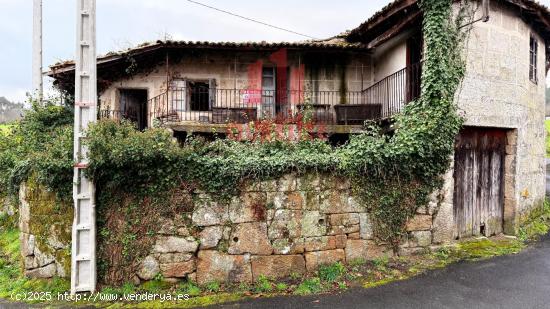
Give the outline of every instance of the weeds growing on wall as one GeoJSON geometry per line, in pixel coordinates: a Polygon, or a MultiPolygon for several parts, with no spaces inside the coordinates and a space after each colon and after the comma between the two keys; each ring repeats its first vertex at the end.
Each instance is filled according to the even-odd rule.
{"type": "MultiPolygon", "coordinates": [[[[407,105],[403,113],[395,118],[395,130],[393,135],[382,134],[376,126],[368,126],[367,132],[351,137],[348,144],[335,148],[321,140],[303,140],[291,142],[275,138],[249,141],[219,140],[208,142],[193,138],[181,148],[164,129],[150,129],[140,132],[127,122],[101,121],[89,129],[88,140],[90,165],[87,171],[98,187],[98,204],[100,251],[105,269],[114,269],[133,264],[147,250],[130,250],[132,240],[141,239],[153,232],[146,227],[155,227],[158,222],[153,220],[148,224],[142,224],[137,214],[162,213],[162,208],[170,206],[168,192],[177,188],[200,189],[219,192],[221,198],[237,193],[240,183],[249,179],[265,179],[277,177],[288,172],[327,172],[343,175],[353,180],[354,191],[369,210],[375,224],[375,234],[379,239],[396,247],[404,232],[407,220],[413,216],[418,207],[427,203],[428,195],[442,184],[441,175],[448,169],[454,141],[462,122],[453,103],[455,93],[464,73],[464,65],[460,54],[461,34],[451,16],[451,0],[424,0],[419,3],[423,13],[423,29],[425,48],[420,99],[407,105]],[[123,193],[131,202],[120,200],[123,193]],[[115,258],[109,255],[118,252],[119,256],[115,258]]],[[[53,106],[35,107],[15,128],[8,138],[0,137],[0,186],[13,192],[31,171],[35,172],[40,183],[66,197],[70,195],[72,180],[72,114],[69,109],[53,106]]],[[[124,279],[125,274],[115,274],[115,280],[124,279]]]]}

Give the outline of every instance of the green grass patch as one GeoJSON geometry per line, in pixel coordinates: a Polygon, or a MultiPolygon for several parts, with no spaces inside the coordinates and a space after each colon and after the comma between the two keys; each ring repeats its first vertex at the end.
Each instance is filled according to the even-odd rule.
{"type": "Polygon", "coordinates": [[[320,278],[315,277],[317,278],[312,278],[304,280],[296,289],[293,294],[300,295],[307,295],[312,294],[319,293],[322,291],[322,287],[320,278]]]}
{"type": "Polygon", "coordinates": [[[21,271],[21,265],[19,235],[18,229],[6,229],[0,226],[0,298],[9,299],[13,293],[49,292],[57,298],[57,293],[64,293],[70,289],[70,284],[68,280],[60,278],[54,278],[50,280],[40,279],[29,279],[24,276],[21,271]]]}
{"type": "Polygon", "coordinates": [[[268,293],[272,291],[273,289],[273,285],[267,277],[263,275],[260,275],[256,284],[254,290],[256,293],[268,293]]]}
{"type": "Polygon", "coordinates": [[[518,238],[524,241],[529,241],[537,239],[539,237],[548,233],[550,229],[550,200],[545,200],[543,204],[540,208],[532,210],[527,218],[522,223],[518,233],[518,238]]]}
{"type": "Polygon", "coordinates": [[[330,282],[334,282],[341,278],[345,273],[346,271],[346,267],[340,262],[339,262],[327,265],[322,265],[320,266],[318,271],[319,277],[322,281],[330,282]]]}
{"type": "Polygon", "coordinates": [[[467,241],[459,244],[457,249],[454,252],[458,259],[469,260],[485,259],[496,256],[520,253],[519,252],[526,246],[522,241],[515,239],[479,239],[481,240],[467,241]]]}

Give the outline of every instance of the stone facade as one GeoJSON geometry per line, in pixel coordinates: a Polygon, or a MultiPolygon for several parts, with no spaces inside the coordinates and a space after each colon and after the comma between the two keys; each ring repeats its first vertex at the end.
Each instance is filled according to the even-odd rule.
{"type": "MultiPolygon", "coordinates": [[[[504,218],[504,231],[509,234],[515,234],[522,216],[526,215],[532,207],[536,207],[542,204],[545,194],[545,136],[544,121],[545,117],[546,53],[545,40],[519,16],[520,12],[515,11],[498,1],[491,1],[490,19],[487,23],[481,22],[475,23],[467,41],[465,52],[467,63],[466,75],[462,85],[457,94],[458,105],[466,120],[465,126],[502,128],[507,131],[507,144],[506,148],[504,189],[505,193],[504,218]],[[531,35],[538,43],[537,68],[537,82],[531,81],[529,75],[530,39],[531,35]]],[[[474,19],[478,18],[482,10],[478,10],[474,19]]],[[[449,193],[452,201],[452,189],[449,193]]]]}

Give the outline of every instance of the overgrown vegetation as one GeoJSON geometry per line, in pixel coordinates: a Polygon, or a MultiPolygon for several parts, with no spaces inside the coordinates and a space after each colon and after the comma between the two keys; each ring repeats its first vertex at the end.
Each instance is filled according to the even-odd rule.
{"type": "MultiPolygon", "coordinates": [[[[142,132],[136,131],[130,123],[103,121],[89,129],[90,167],[88,171],[92,179],[101,186],[100,195],[116,196],[118,192],[130,192],[136,196],[148,196],[156,199],[159,192],[167,192],[177,187],[196,188],[218,192],[222,198],[237,193],[237,184],[250,179],[258,180],[276,177],[291,171],[302,172],[310,171],[334,173],[347,176],[353,180],[355,192],[373,215],[376,235],[381,241],[389,243],[396,248],[403,234],[406,221],[413,216],[418,207],[427,203],[428,195],[442,184],[440,176],[448,169],[454,139],[462,123],[453,103],[454,95],[463,75],[464,67],[460,53],[461,34],[456,25],[451,18],[451,2],[444,0],[422,1],[424,35],[426,42],[425,61],[423,66],[422,91],[420,99],[409,104],[402,115],[396,117],[394,135],[379,134],[379,129],[369,125],[367,132],[352,137],[348,144],[335,148],[320,140],[302,140],[294,143],[281,140],[276,137],[245,142],[219,139],[212,142],[192,140],[180,148],[163,129],[152,129],[142,132]]],[[[109,199],[99,197],[100,201],[109,199]]]]}
{"type": "Polygon", "coordinates": [[[547,234],[550,229],[549,223],[550,221],[550,202],[547,198],[543,203],[542,207],[531,211],[528,217],[524,219],[518,232],[518,238],[524,241],[529,241],[535,239],[540,236],[547,234]]]}
{"type": "MultiPolygon", "coordinates": [[[[128,282],[138,259],[147,254],[154,234],[162,217],[173,217],[189,210],[186,201],[171,201],[173,190],[192,191],[197,188],[219,192],[222,199],[237,193],[239,184],[251,179],[259,180],[277,177],[289,172],[327,172],[348,177],[353,180],[354,191],[373,215],[376,235],[380,241],[389,243],[396,248],[403,234],[406,221],[413,216],[417,208],[427,203],[428,195],[441,185],[441,175],[447,170],[454,139],[462,123],[452,100],[464,73],[464,65],[460,56],[462,35],[457,29],[461,19],[451,21],[451,3],[447,0],[423,0],[420,5],[424,12],[423,31],[426,47],[424,57],[421,98],[407,106],[402,114],[394,119],[395,130],[392,135],[382,134],[377,126],[369,124],[365,133],[353,136],[347,144],[334,148],[322,140],[308,139],[292,142],[276,137],[249,141],[223,140],[208,141],[192,138],[181,148],[165,129],[155,128],[140,132],[129,122],[102,121],[90,128],[87,141],[90,151],[89,176],[97,183],[98,195],[100,276],[104,281],[121,285],[107,288],[103,292],[117,294],[145,291],[153,292],[178,291],[197,297],[185,305],[205,305],[222,301],[235,300],[244,295],[278,293],[305,295],[340,289],[359,284],[369,287],[405,278],[426,270],[460,260],[470,260],[517,252],[524,247],[521,241],[509,239],[471,241],[423,255],[417,260],[380,258],[373,261],[356,261],[347,266],[340,263],[322,266],[314,277],[293,277],[281,283],[263,276],[251,286],[234,289],[215,281],[202,287],[188,282],[176,287],[159,278],[137,287],[128,282]]],[[[42,186],[55,193],[61,201],[70,201],[72,186],[73,144],[72,111],[69,107],[33,104],[32,110],[20,121],[9,127],[0,126],[0,195],[16,196],[19,185],[31,176],[42,186]]],[[[69,287],[65,280],[56,279],[51,281],[25,279],[21,274],[17,230],[0,228],[0,297],[8,297],[12,291],[66,291],[69,287]]],[[[548,231],[547,221],[550,217],[550,207],[547,202],[544,208],[531,217],[519,233],[522,241],[548,231]]],[[[143,306],[156,305],[143,302],[143,306]]]]}
{"type": "Polygon", "coordinates": [[[65,293],[69,288],[69,283],[66,279],[56,278],[50,280],[38,279],[27,279],[21,271],[21,259],[19,243],[19,232],[17,229],[0,227],[0,299],[10,299],[13,293],[49,292],[54,293],[65,293]]]}
{"type": "Polygon", "coordinates": [[[16,196],[20,184],[28,178],[32,173],[36,174],[38,182],[57,194],[62,199],[70,199],[72,195],[73,137],[73,112],[71,108],[49,104],[43,106],[33,103],[32,108],[22,120],[16,122],[0,136],[0,192],[9,193],[13,196],[16,196]]]}
{"type": "MultiPolygon", "coordinates": [[[[375,125],[368,125],[366,132],[352,137],[347,144],[334,148],[322,140],[302,139],[298,142],[290,142],[276,137],[245,142],[218,139],[212,142],[191,139],[183,148],[176,144],[164,129],[150,129],[140,132],[127,122],[101,121],[87,132],[90,162],[88,172],[98,187],[99,253],[103,264],[98,266],[107,272],[103,277],[118,283],[127,280],[136,261],[146,255],[147,238],[164,214],[169,216],[186,205],[173,206],[169,201],[170,192],[176,189],[217,191],[222,199],[235,194],[239,188],[238,184],[251,179],[259,180],[277,177],[287,172],[325,172],[342,175],[351,179],[355,193],[372,215],[377,238],[397,248],[407,220],[414,215],[417,208],[427,203],[428,195],[442,185],[441,176],[448,167],[454,139],[462,123],[453,103],[454,96],[464,71],[464,66],[460,53],[461,35],[456,26],[462,19],[454,21],[451,17],[451,2],[447,0],[422,1],[425,48],[420,99],[407,105],[403,113],[395,118],[393,135],[383,134],[375,125]],[[143,247],[134,246],[136,238],[142,240],[143,247]]],[[[13,127],[12,132],[0,138],[0,188],[15,194],[20,183],[33,173],[40,184],[57,193],[61,199],[69,199],[71,195],[72,177],[72,111],[68,108],[50,105],[41,106],[35,105],[25,118],[13,127]]]]}
{"type": "MultiPolygon", "coordinates": [[[[171,293],[188,294],[190,298],[186,301],[174,302],[147,301],[141,302],[101,301],[94,303],[79,303],[79,305],[95,305],[107,308],[189,308],[241,300],[248,297],[283,295],[307,295],[333,292],[353,287],[371,288],[399,280],[403,280],[436,268],[440,268],[459,261],[475,261],[496,256],[518,253],[525,247],[525,243],[519,239],[499,237],[489,239],[485,238],[473,239],[452,246],[444,247],[417,255],[391,258],[384,256],[371,261],[361,260],[350,261],[347,266],[339,262],[320,266],[317,272],[305,277],[294,275],[289,278],[277,280],[262,276],[252,285],[242,284],[235,286],[213,282],[200,286],[190,282],[175,284],[160,279],[150,281],[138,286],[127,282],[118,287],[107,287],[100,291],[105,299],[113,299],[113,295],[122,296],[135,293],[171,293]]],[[[19,248],[19,234],[17,230],[0,228],[0,298],[9,298],[12,292],[50,292],[54,295],[66,292],[69,287],[68,281],[63,279],[46,280],[28,279],[22,276],[19,265],[20,261],[19,248]]],[[[542,232],[531,230],[528,239],[534,239],[542,232]]],[[[549,208],[547,203],[543,211],[548,219],[549,208]]],[[[536,220],[548,227],[549,220],[536,220]]],[[[51,304],[66,305],[66,303],[54,300],[51,304]]]]}

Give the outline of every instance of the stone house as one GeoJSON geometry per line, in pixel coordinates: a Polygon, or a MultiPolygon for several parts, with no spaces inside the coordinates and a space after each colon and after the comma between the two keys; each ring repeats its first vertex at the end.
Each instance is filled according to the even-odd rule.
{"type": "MultiPolygon", "coordinates": [[[[325,40],[290,43],[226,43],[160,41],[98,58],[99,117],[132,119],[142,129],[161,123],[178,138],[184,138],[188,132],[222,132],[230,126],[264,118],[283,123],[305,108],[312,108],[314,120],[331,138],[359,132],[365,119],[386,122],[419,94],[423,44],[421,27],[422,15],[416,0],[398,0],[391,3],[355,29],[325,40]]],[[[445,184],[441,192],[434,192],[429,206],[421,210],[407,225],[409,234],[401,246],[402,253],[411,253],[426,247],[478,235],[515,234],[522,216],[543,203],[545,191],[545,80],[548,61],[546,41],[550,38],[550,11],[531,0],[494,0],[489,4],[473,1],[472,22],[464,53],[467,63],[466,76],[456,96],[458,106],[465,119],[465,127],[457,138],[453,166],[445,176],[445,184]]],[[[160,272],[167,278],[189,278],[204,283],[212,280],[233,281],[251,281],[261,274],[280,276],[314,270],[319,264],[391,254],[386,246],[374,242],[367,212],[359,208],[345,181],[321,175],[307,177],[290,174],[278,180],[250,185],[229,204],[219,204],[211,193],[198,193],[194,210],[187,216],[200,231],[198,235],[190,234],[179,217],[170,220],[159,231],[155,245],[136,275],[141,280],[150,280],[160,272]],[[260,217],[257,212],[257,200],[267,207],[260,217]]],[[[70,91],[74,88],[74,62],[54,64],[49,73],[59,88],[70,91]]]]}

